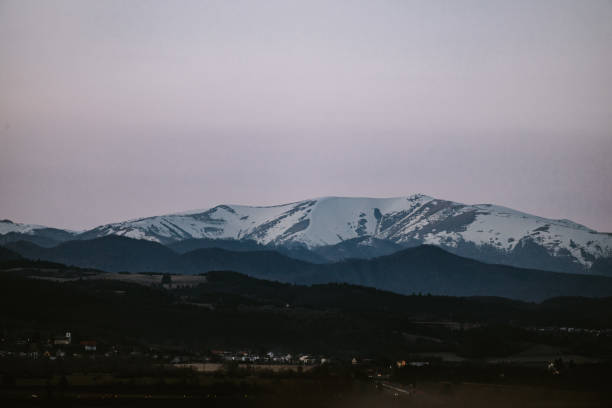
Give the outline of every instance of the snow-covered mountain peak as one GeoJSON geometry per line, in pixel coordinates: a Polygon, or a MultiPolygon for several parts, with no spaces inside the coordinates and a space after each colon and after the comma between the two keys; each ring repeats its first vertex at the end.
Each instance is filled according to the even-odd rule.
{"type": "MultiPolygon", "coordinates": [[[[435,198],[420,193],[407,196],[387,198],[345,197],[328,196],[272,206],[220,205],[211,208],[144,218],[99,226],[77,236],[82,239],[113,235],[169,243],[195,238],[253,240],[260,244],[284,247],[300,246],[310,249],[331,246],[357,239],[360,246],[371,245],[384,241],[403,247],[425,244],[439,245],[458,254],[491,262],[504,262],[504,255],[513,256],[519,260],[512,264],[545,269],[579,271],[591,267],[598,258],[612,257],[612,235],[600,233],[569,220],[548,219],[493,204],[466,204],[435,198]],[[547,261],[537,265],[529,262],[545,257],[547,261]],[[565,266],[555,266],[560,259],[565,266]]],[[[10,231],[31,231],[40,227],[0,222],[0,235],[10,231]]]]}

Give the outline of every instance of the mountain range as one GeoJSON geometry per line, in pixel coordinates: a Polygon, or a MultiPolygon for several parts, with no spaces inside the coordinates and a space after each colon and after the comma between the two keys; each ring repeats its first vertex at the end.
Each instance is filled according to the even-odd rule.
{"type": "Polygon", "coordinates": [[[70,231],[35,225],[13,223],[8,220],[0,221],[0,244],[25,240],[48,248],[64,241],[90,239],[114,235],[161,243],[177,250],[218,247],[234,250],[274,250],[294,258],[317,263],[324,263],[353,258],[370,258],[390,254],[399,250],[424,244],[439,246],[452,253],[485,262],[561,272],[578,273],[612,274],[612,234],[601,233],[569,220],[547,219],[493,204],[478,204],[470,205],[434,198],[419,193],[411,196],[392,198],[365,198],[327,197],[274,206],[219,205],[209,209],[142,218],[117,223],[102,225],[86,231],[70,231]]]}

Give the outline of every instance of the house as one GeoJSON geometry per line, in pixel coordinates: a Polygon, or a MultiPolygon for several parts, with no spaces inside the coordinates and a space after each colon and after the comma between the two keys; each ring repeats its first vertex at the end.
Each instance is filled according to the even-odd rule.
{"type": "Polygon", "coordinates": [[[64,336],[55,337],[53,341],[53,344],[56,345],[70,345],[71,343],[71,332],[66,332],[64,336]]]}
{"type": "Polygon", "coordinates": [[[89,340],[87,341],[81,341],[80,344],[84,349],[86,351],[96,351],[97,347],[97,345],[96,341],[89,340]]]}
{"type": "Polygon", "coordinates": [[[312,357],[308,355],[303,355],[299,357],[299,361],[304,364],[309,364],[313,362],[314,361],[313,357],[312,357]]]}

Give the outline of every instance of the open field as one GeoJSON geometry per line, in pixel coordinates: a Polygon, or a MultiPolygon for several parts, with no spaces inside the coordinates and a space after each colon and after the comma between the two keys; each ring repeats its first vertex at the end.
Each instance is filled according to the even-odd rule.
{"type": "MultiPolygon", "coordinates": [[[[381,402],[392,397],[405,404],[389,404],[389,406],[445,407],[559,407],[603,407],[610,403],[610,394],[603,394],[594,392],[567,390],[519,385],[503,385],[493,384],[436,382],[437,383],[421,383],[414,387],[409,387],[394,385],[390,387],[383,387],[383,392],[387,397],[377,397],[381,402]]],[[[384,402],[376,406],[385,406],[384,402]]]]}
{"type": "MultiPolygon", "coordinates": [[[[256,407],[327,407],[331,408],[400,407],[543,407],[606,407],[612,402],[610,393],[579,390],[562,390],[553,388],[518,385],[504,385],[472,383],[429,382],[407,385],[356,380],[304,378],[260,378],[251,376],[244,378],[217,378],[213,376],[201,376],[189,379],[167,378],[162,382],[157,378],[134,379],[128,383],[109,385],[106,378],[99,378],[95,381],[92,375],[69,376],[70,385],[61,390],[49,385],[22,384],[11,389],[1,389],[0,397],[11,406],[69,406],[73,407],[140,406],[166,406],[170,404],[177,406],[256,407]]],[[[54,378],[51,383],[59,381],[54,378]]]]}
{"type": "MultiPolygon", "coordinates": [[[[252,371],[289,372],[305,372],[311,370],[316,366],[312,365],[281,364],[251,364],[242,363],[237,364],[237,368],[252,371]]],[[[188,363],[184,364],[173,364],[173,367],[178,368],[183,368],[205,373],[212,373],[224,370],[224,364],[218,363],[188,363]]]]}
{"type": "MultiPolygon", "coordinates": [[[[160,284],[163,274],[152,274],[132,273],[128,274],[114,273],[100,273],[102,274],[92,275],[86,279],[91,279],[114,280],[123,282],[134,283],[149,286],[156,286],[160,284]]],[[[181,287],[192,287],[206,282],[206,277],[199,275],[190,275],[179,274],[171,276],[171,284],[165,286],[168,288],[181,287]]]]}

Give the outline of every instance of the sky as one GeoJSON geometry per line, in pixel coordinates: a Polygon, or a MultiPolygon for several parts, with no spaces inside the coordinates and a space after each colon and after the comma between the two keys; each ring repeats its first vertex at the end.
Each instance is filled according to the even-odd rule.
{"type": "Polygon", "coordinates": [[[60,1],[0,0],[0,218],[78,230],[127,219],[214,206],[220,203],[270,205],[329,195],[389,197],[420,193],[464,203],[492,203],[551,218],[567,218],[600,231],[612,230],[612,0],[414,1],[303,0],[253,1],[60,1]]]}

